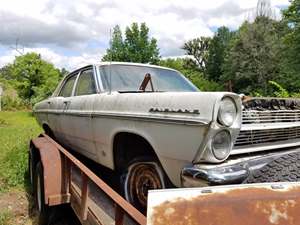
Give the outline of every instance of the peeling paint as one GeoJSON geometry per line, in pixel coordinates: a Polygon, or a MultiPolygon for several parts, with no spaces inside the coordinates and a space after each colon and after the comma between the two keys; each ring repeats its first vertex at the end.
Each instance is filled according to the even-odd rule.
{"type": "Polygon", "coordinates": [[[177,225],[188,224],[211,225],[233,225],[237,224],[250,225],[296,225],[300,218],[300,187],[281,190],[277,190],[253,187],[244,188],[215,193],[203,194],[189,198],[178,197],[161,203],[153,207],[151,212],[148,216],[148,225],[177,225]]]}

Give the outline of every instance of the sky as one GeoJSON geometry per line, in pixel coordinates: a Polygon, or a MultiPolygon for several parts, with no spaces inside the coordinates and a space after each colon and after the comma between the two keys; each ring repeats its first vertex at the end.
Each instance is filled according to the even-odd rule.
{"type": "MultiPolygon", "coordinates": [[[[16,56],[21,55],[15,50],[17,42],[19,51],[26,53],[34,51],[41,54],[42,58],[52,63],[57,67],[72,70],[88,64],[99,62],[104,54],[109,44],[109,37],[110,29],[117,25],[124,31],[127,26],[134,22],[145,22],[150,30],[150,36],[157,39],[162,57],[175,57],[185,55],[181,48],[186,41],[201,36],[212,36],[218,27],[226,26],[233,30],[237,29],[244,20],[251,18],[258,0],[122,0],[0,0],[0,67],[13,61],[16,56]]],[[[288,6],[289,0],[271,0],[272,7],[276,15],[280,18],[280,10],[288,6]]]]}

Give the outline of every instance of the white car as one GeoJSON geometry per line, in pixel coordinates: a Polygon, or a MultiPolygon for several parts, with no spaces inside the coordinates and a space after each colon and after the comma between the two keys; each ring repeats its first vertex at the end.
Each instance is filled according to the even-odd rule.
{"type": "Polygon", "coordinates": [[[223,92],[201,92],[179,72],[171,69],[150,65],[127,63],[102,63],[98,65],[92,65],[81,68],[67,75],[59,85],[51,97],[35,105],[34,112],[39,122],[47,134],[53,137],[63,145],[76,151],[102,165],[121,174],[121,182],[125,197],[137,207],[142,208],[146,206],[148,190],[173,186],[180,187],[187,187],[239,183],[254,180],[253,174],[260,171],[279,157],[288,156],[296,151],[300,143],[300,114],[298,100],[254,99],[247,99],[243,102],[238,94],[223,92]]]}

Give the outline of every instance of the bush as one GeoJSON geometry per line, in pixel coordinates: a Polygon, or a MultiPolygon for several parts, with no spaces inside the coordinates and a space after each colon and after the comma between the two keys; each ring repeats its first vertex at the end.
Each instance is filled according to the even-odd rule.
{"type": "Polygon", "coordinates": [[[3,96],[1,102],[2,106],[2,110],[7,111],[27,110],[31,109],[30,108],[30,104],[24,101],[17,97],[3,96]]]}

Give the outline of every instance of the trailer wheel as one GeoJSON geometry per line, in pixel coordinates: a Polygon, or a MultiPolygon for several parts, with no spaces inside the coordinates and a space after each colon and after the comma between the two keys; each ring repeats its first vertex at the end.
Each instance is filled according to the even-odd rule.
{"type": "Polygon", "coordinates": [[[276,182],[291,182],[300,181],[300,153],[293,153],[286,155],[279,158],[266,165],[258,171],[250,175],[244,183],[255,183],[276,182]]]}
{"type": "Polygon", "coordinates": [[[34,160],[33,156],[32,149],[30,148],[28,156],[28,169],[29,173],[30,183],[32,187],[32,191],[34,191],[34,186],[33,188],[34,180],[34,175],[35,171],[34,164],[34,160]]]}
{"type": "Polygon", "coordinates": [[[144,160],[140,160],[136,159],[129,164],[127,171],[121,177],[121,186],[124,196],[128,202],[145,214],[146,213],[147,203],[148,190],[157,189],[161,189],[165,188],[165,176],[163,170],[157,161],[152,159],[144,160]]]}
{"type": "Polygon", "coordinates": [[[39,162],[36,167],[34,177],[34,190],[35,204],[38,212],[39,224],[40,225],[48,224],[47,223],[49,215],[49,207],[45,204],[44,193],[44,183],[43,168],[41,162],[39,162]]]}

